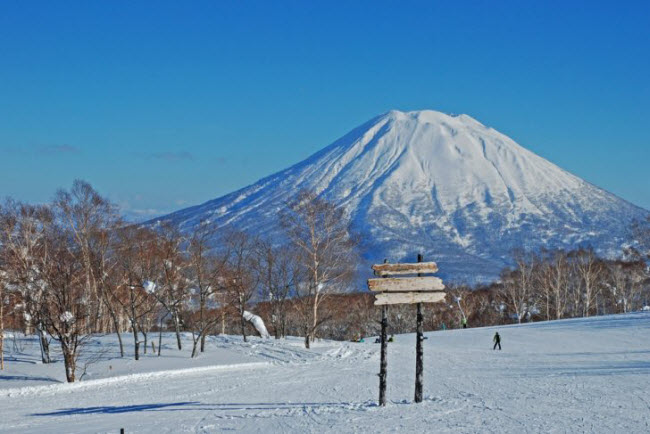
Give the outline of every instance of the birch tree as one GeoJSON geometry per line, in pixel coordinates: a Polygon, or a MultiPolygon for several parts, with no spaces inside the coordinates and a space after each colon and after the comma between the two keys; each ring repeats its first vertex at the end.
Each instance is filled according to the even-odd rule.
{"type": "Polygon", "coordinates": [[[532,302],[534,296],[533,287],[533,272],[535,261],[533,256],[520,251],[516,251],[514,257],[516,267],[512,270],[506,271],[502,276],[502,280],[501,291],[503,299],[511,310],[516,316],[518,323],[521,323],[523,319],[527,318],[532,302]]]}
{"type": "Polygon", "coordinates": [[[186,303],[191,282],[187,275],[187,258],[183,249],[183,244],[185,240],[177,228],[165,225],[156,229],[157,236],[157,258],[158,264],[156,276],[147,285],[149,292],[155,296],[170,316],[176,337],[178,350],[182,350],[181,331],[181,314],[186,303]]]}
{"type": "Polygon", "coordinates": [[[297,199],[289,204],[282,220],[282,224],[292,245],[296,250],[299,263],[302,269],[303,279],[296,287],[296,291],[302,302],[298,306],[302,314],[305,339],[305,348],[309,347],[324,319],[319,316],[319,308],[328,293],[341,290],[345,283],[352,277],[357,263],[356,244],[350,233],[348,221],[343,210],[320,198],[313,192],[302,191],[297,199]]]}
{"type": "Polygon", "coordinates": [[[626,313],[636,308],[641,303],[641,296],[643,289],[643,283],[645,279],[645,263],[642,261],[613,261],[607,264],[607,271],[608,277],[606,285],[610,292],[615,304],[620,307],[621,313],[626,313]]]}
{"type": "Polygon", "coordinates": [[[575,252],[575,269],[580,282],[582,301],[582,316],[586,317],[590,316],[601,287],[604,269],[602,261],[594,253],[593,249],[581,249],[575,252]]]}
{"type": "Polygon", "coordinates": [[[222,290],[226,291],[230,300],[230,304],[237,310],[239,318],[240,329],[244,342],[247,342],[245,313],[248,305],[254,294],[257,287],[257,280],[258,276],[255,272],[254,240],[247,234],[243,232],[234,231],[224,234],[222,252],[225,256],[225,270],[220,279],[222,290]]]}
{"type": "Polygon", "coordinates": [[[260,295],[261,299],[269,302],[271,309],[271,324],[274,330],[275,340],[286,336],[287,310],[290,304],[289,298],[294,292],[300,277],[296,252],[287,246],[276,247],[270,241],[259,240],[255,246],[256,258],[255,262],[257,269],[260,295]]]}
{"type": "MultiPolygon", "coordinates": [[[[119,249],[118,260],[115,275],[116,281],[111,287],[111,301],[120,307],[122,312],[129,320],[134,341],[134,360],[140,360],[140,332],[146,337],[146,332],[141,325],[144,317],[156,308],[156,304],[152,302],[153,295],[147,291],[147,282],[155,275],[158,262],[155,245],[157,235],[152,231],[146,228],[133,226],[121,229],[118,234],[118,245],[119,249]]],[[[145,353],[147,347],[145,338],[145,353]]]]}
{"type": "Polygon", "coordinates": [[[211,243],[214,239],[215,231],[208,221],[200,223],[191,236],[188,245],[188,271],[192,285],[192,290],[190,296],[192,304],[196,311],[190,316],[192,325],[193,346],[191,357],[197,357],[200,341],[200,352],[204,352],[206,335],[212,330],[218,321],[217,315],[209,316],[208,311],[210,303],[215,304],[215,295],[220,288],[220,284],[225,268],[226,260],[210,252],[211,243]]]}
{"type": "Polygon", "coordinates": [[[89,336],[89,330],[88,323],[92,314],[93,304],[88,302],[86,291],[86,278],[82,254],[77,250],[77,246],[71,243],[67,232],[57,225],[52,225],[48,234],[47,248],[40,257],[41,261],[38,266],[41,271],[44,284],[44,315],[46,327],[49,333],[60,345],[64,360],[67,382],[74,382],[76,377],[76,365],[80,349],[89,336]]]}
{"type": "Polygon", "coordinates": [[[42,272],[41,263],[47,257],[47,247],[46,236],[48,229],[53,223],[53,217],[48,206],[34,206],[9,200],[5,204],[0,215],[0,244],[2,248],[0,252],[5,269],[5,285],[7,290],[19,293],[22,300],[23,314],[26,324],[26,333],[33,327],[38,335],[41,354],[42,363],[46,364],[51,362],[49,344],[44,323],[44,315],[45,303],[44,299],[45,283],[42,272]]]}

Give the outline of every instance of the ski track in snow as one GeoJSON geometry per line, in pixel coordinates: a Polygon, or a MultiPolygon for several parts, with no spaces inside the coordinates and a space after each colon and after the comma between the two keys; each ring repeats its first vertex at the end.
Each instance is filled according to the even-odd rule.
{"type": "MultiPolygon", "coordinates": [[[[46,373],[54,379],[62,369],[60,362],[50,366],[20,363],[10,356],[6,371],[0,373],[0,382],[19,383],[0,390],[0,431],[13,433],[68,432],[117,432],[123,427],[128,432],[301,432],[311,433],[398,432],[604,432],[649,432],[650,408],[647,392],[650,386],[650,313],[633,314],[498,327],[503,339],[503,351],[492,351],[491,339],[496,327],[425,333],[425,401],[419,405],[411,403],[414,381],[414,335],[400,335],[389,346],[388,373],[388,407],[377,407],[379,348],[370,337],[366,343],[318,341],[307,351],[298,337],[279,341],[253,338],[247,344],[234,336],[210,338],[205,352],[197,360],[211,365],[187,368],[189,350],[174,352],[171,334],[161,360],[149,355],[139,362],[110,358],[110,362],[119,373],[121,364],[155,370],[145,363],[154,361],[167,369],[65,384],[28,386],[29,380],[12,378],[46,373]]],[[[97,338],[97,342],[111,343],[112,336],[97,338]]],[[[98,363],[97,373],[106,368],[98,363]]]]}

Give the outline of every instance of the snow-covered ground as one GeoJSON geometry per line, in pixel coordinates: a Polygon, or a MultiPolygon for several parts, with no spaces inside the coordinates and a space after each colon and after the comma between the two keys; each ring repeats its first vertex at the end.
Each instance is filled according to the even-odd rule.
{"type": "Polygon", "coordinates": [[[172,336],[166,336],[162,358],[147,354],[140,362],[117,358],[115,336],[96,337],[86,351],[86,359],[99,355],[104,359],[88,366],[84,380],[74,385],[64,384],[61,362],[46,366],[38,364],[38,346],[32,341],[19,341],[14,353],[12,338],[6,342],[9,353],[5,371],[0,372],[0,432],[120,432],[200,432],[230,431],[253,432],[622,432],[650,432],[650,313],[633,314],[492,328],[483,328],[427,333],[425,344],[425,403],[411,404],[414,386],[414,335],[401,335],[389,346],[388,407],[376,406],[380,347],[370,338],[364,343],[318,341],[312,350],[305,350],[300,339],[243,342],[237,337],[212,337],[205,353],[195,360],[190,359],[189,338],[182,353],[174,349],[172,336]],[[497,328],[504,340],[502,352],[492,350],[492,336],[497,328]]]}

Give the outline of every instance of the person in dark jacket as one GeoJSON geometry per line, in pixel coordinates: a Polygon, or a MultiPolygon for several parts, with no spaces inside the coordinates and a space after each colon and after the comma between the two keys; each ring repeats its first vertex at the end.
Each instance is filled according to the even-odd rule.
{"type": "Polygon", "coordinates": [[[498,345],[499,350],[501,350],[501,340],[500,336],[498,332],[496,332],[493,339],[494,345],[493,350],[497,350],[496,349],[498,345]]]}

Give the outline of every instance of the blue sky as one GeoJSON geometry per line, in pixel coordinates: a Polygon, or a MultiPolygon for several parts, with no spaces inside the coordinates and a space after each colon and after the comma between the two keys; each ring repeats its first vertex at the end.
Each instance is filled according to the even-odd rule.
{"type": "Polygon", "coordinates": [[[391,109],[407,110],[426,109],[468,114],[512,137],[520,144],[581,177],[650,210],[650,138],[647,128],[650,112],[650,2],[406,1],[284,2],[280,1],[34,2],[7,0],[0,3],[0,195],[35,202],[48,201],[58,187],[68,187],[74,178],[84,178],[134,216],[162,213],[217,197],[298,162],[370,118],[391,109]]]}

